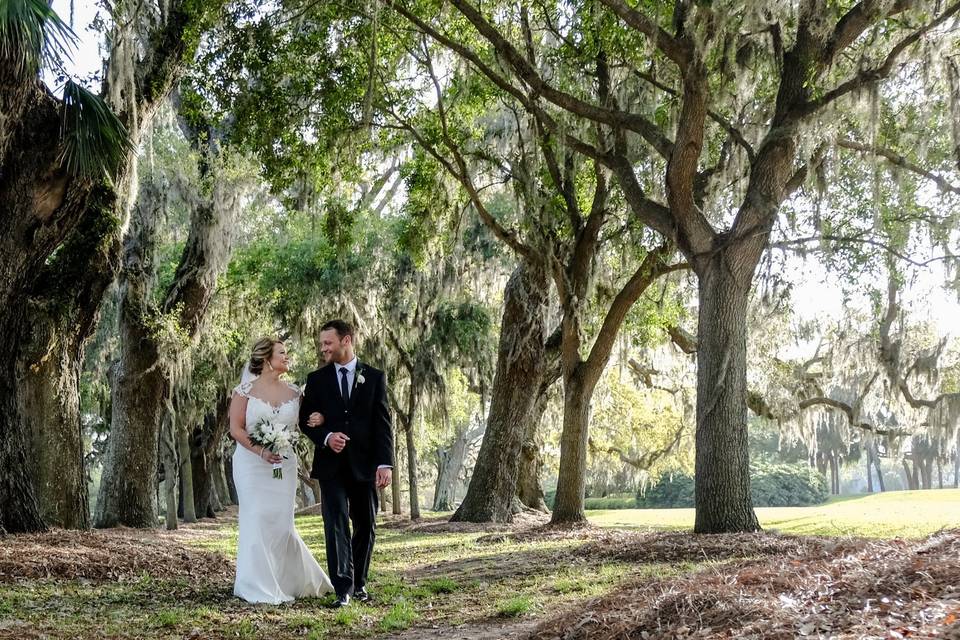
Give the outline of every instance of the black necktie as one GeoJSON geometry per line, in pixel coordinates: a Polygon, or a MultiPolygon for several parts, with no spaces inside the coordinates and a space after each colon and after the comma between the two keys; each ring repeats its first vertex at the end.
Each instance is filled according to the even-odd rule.
{"type": "Polygon", "coordinates": [[[342,396],[345,402],[349,400],[349,392],[347,380],[347,369],[344,367],[340,369],[341,376],[340,387],[342,396]]]}

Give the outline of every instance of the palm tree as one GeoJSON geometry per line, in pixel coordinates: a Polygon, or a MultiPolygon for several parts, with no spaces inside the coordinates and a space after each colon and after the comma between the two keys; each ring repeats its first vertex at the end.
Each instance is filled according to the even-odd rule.
{"type": "MultiPolygon", "coordinates": [[[[77,41],[74,33],[44,0],[0,0],[0,348],[14,369],[0,378],[0,531],[37,531],[48,525],[89,527],[78,404],[79,378],[84,347],[95,326],[101,302],[118,269],[123,223],[134,191],[130,186],[135,173],[136,154],[130,153],[155,110],[194,53],[201,34],[218,10],[217,3],[170,2],[163,10],[142,5],[136,15],[113,15],[107,70],[100,96],[67,79],[58,99],[41,80],[44,70],[66,79],[63,62],[77,41]]],[[[130,3],[119,3],[116,12],[131,12],[130,3]]]]}

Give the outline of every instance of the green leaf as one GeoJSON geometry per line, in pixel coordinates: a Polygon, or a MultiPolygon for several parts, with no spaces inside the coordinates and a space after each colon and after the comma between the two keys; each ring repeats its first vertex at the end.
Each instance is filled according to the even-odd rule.
{"type": "Polygon", "coordinates": [[[70,58],[69,52],[78,37],[48,4],[46,0],[0,0],[0,64],[12,63],[15,73],[37,73],[41,67],[58,67],[64,57],[70,58]]]}
{"type": "Polygon", "coordinates": [[[106,176],[115,177],[122,161],[134,148],[126,128],[108,106],[103,99],[72,81],[67,81],[64,88],[61,130],[62,146],[62,161],[68,173],[93,177],[106,176]]]}

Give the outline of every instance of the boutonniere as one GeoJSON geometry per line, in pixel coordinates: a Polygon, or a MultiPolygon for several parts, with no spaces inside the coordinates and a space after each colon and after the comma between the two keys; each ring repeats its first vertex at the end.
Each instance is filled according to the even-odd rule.
{"type": "Polygon", "coordinates": [[[356,381],[358,385],[364,384],[365,380],[365,379],[362,373],[362,368],[357,370],[356,381]]]}

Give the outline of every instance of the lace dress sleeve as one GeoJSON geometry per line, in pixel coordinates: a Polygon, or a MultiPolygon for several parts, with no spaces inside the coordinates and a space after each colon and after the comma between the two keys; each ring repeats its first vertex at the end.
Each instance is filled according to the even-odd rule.
{"type": "Polygon", "coordinates": [[[239,384],[233,389],[233,393],[249,399],[253,381],[249,381],[244,383],[239,384]]]}

